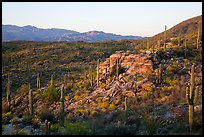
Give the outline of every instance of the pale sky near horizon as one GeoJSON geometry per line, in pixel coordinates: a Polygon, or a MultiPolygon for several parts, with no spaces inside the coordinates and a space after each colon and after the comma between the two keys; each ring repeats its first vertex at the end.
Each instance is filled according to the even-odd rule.
{"type": "Polygon", "coordinates": [[[123,35],[148,36],[152,36],[163,31],[166,24],[168,29],[185,20],[197,16],[202,15],[202,2],[2,2],[2,24],[5,25],[11,24],[12,25],[24,26],[29,25],[34,26],[40,28],[58,28],[72,30],[80,32],[85,32],[94,30],[123,35]]]}

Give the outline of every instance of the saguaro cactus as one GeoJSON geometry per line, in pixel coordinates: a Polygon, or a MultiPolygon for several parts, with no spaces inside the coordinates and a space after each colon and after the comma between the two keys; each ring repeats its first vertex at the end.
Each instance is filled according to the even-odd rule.
{"type": "Polygon", "coordinates": [[[61,103],[60,110],[61,108],[60,120],[60,124],[63,125],[64,123],[64,98],[65,100],[64,95],[64,85],[62,85],[61,90],[61,98],[60,99],[61,103]]]}
{"type": "Polygon", "coordinates": [[[51,86],[55,85],[53,83],[53,75],[51,75],[51,82],[50,80],[51,86]]]}
{"type": "Polygon", "coordinates": [[[181,31],[180,31],[177,39],[178,43],[178,46],[182,46],[181,43],[181,31]]]}
{"type": "Polygon", "coordinates": [[[29,84],[29,109],[30,115],[33,115],[34,114],[33,103],[33,92],[31,88],[30,90],[30,82],[29,84]]]}
{"type": "Polygon", "coordinates": [[[38,74],[37,77],[37,87],[39,90],[40,86],[40,74],[38,74]]]}
{"type": "Polygon", "coordinates": [[[64,77],[64,84],[66,85],[68,80],[67,79],[67,74],[65,74],[64,77]]]}
{"type": "Polygon", "coordinates": [[[99,87],[99,66],[100,60],[98,58],[97,63],[97,87],[99,87]]]}
{"type": "Polygon", "coordinates": [[[167,26],[165,24],[165,26],[164,39],[164,48],[166,52],[166,32],[167,26]]]}
{"type": "Polygon", "coordinates": [[[201,23],[198,23],[198,28],[197,41],[197,50],[199,47],[199,24],[201,23]]]}
{"type": "Polygon", "coordinates": [[[93,80],[92,67],[90,65],[89,71],[90,83],[91,87],[93,87],[93,80]]]}
{"type": "Polygon", "coordinates": [[[11,85],[9,75],[8,77],[7,87],[6,94],[7,92],[6,103],[8,108],[10,111],[11,99],[11,85]]]}
{"type": "Polygon", "coordinates": [[[187,102],[189,105],[189,128],[191,132],[192,130],[193,122],[193,118],[194,104],[196,103],[198,96],[198,87],[195,88],[195,78],[194,74],[195,66],[194,63],[191,68],[191,73],[190,86],[190,90],[188,86],[186,89],[186,98],[187,102]]]}

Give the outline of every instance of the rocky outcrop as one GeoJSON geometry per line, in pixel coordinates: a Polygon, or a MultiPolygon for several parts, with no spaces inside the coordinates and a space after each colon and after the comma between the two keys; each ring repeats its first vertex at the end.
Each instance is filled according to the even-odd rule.
{"type": "Polygon", "coordinates": [[[101,98],[101,100],[106,97],[109,103],[115,103],[117,98],[121,97],[122,98],[118,105],[118,109],[123,109],[124,107],[124,97],[133,97],[137,96],[139,98],[144,94],[141,92],[146,92],[149,87],[154,87],[154,83],[148,79],[149,74],[153,76],[157,75],[154,72],[154,68],[157,68],[159,63],[160,63],[159,56],[156,55],[158,54],[153,54],[150,52],[143,53],[139,54],[132,53],[128,51],[126,52],[122,51],[118,51],[114,54],[113,54],[103,62],[100,63],[99,68],[99,75],[100,85],[99,87],[95,87],[95,90],[89,93],[88,97],[83,98],[85,101],[78,100],[73,100],[71,101],[67,104],[68,106],[66,110],[67,113],[75,111],[80,108],[85,110],[84,106],[88,106],[90,107],[85,109],[90,109],[89,108],[96,110],[100,110],[98,106],[94,106],[92,102],[97,102],[97,98],[101,98]],[[119,63],[118,62],[119,70],[119,74],[118,78],[115,74],[116,72],[116,62],[117,58],[119,63]]]}

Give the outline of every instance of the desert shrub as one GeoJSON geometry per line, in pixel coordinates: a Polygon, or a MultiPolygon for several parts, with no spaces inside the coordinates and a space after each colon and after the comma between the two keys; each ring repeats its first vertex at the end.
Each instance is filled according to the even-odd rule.
{"type": "Polygon", "coordinates": [[[6,124],[7,122],[13,118],[13,114],[10,112],[6,112],[8,113],[2,113],[2,123],[6,124]]]}
{"type": "Polygon", "coordinates": [[[145,123],[148,134],[151,135],[157,134],[157,131],[160,126],[162,126],[162,124],[163,120],[161,118],[157,119],[159,118],[155,118],[155,113],[151,114],[149,109],[145,109],[143,110],[142,111],[142,116],[145,123]]]}
{"type": "Polygon", "coordinates": [[[121,96],[118,96],[115,101],[115,103],[116,105],[120,103],[121,101],[121,96]]]}
{"type": "Polygon", "coordinates": [[[92,110],[91,112],[91,116],[95,116],[99,113],[95,110],[92,110]]]}
{"type": "Polygon", "coordinates": [[[53,132],[58,132],[58,131],[61,127],[60,126],[57,122],[56,124],[51,124],[51,126],[50,130],[53,132]]]}
{"type": "Polygon", "coordinates": [[[174,70],[174,67],[170,65],[168,65],[166,69],[167,69],[167,71],[171,74],[173,74],[174,70]]]}
{"type": "Polygon", "coordinates": [[[148,92],[144,92],[142,98],[143,101],[150,99],[149,98],[150,93],[148,92]]]}
{"type": "Polygon", "coordinates": [[[37,124],[41,123],[41,121],[40,116],[39,118],[36,114],[32,119],[32,123],[35,125],[39,125],[37,124]]]}
{"type": "Polygon", "coordinates": [[[170,85],[172,81],[173,80],[169,77],[167,77],[162,81],[168,85],[170,85]]]}
{"type": "Polygon", "coordinates": [[[27,135],[28,133],[28,131],[26,130],[21,130],[16,134],[19,135],[27,135]]]}
{"type": "Polygon", "coordinates": [[[41,113],[39,115],[40,119],[43,121],[47,120],[52,123],[55,123],[56,121],[56,117],[55,119],[54,115],[51,110],[48,109],[48,106],[44,105],[41,109],[41,113]]]}
{"type": "Polygon", "coordinates": [[[100,103],[100,107],[103,108],[108,108],[109,104],[110,103],[106,100],[104,100],[100,103]]]}
{"type": "Polygon", "coordinates": [[[88,124],[85,122],[77,122],[73,123],[69,122],[65,122],[65,124],[64,122],[65,128],[61,128],[59,132],[64,135],[87,135],[91,134],[91,132],[88,127],[88,124]]]}
{"type": "Polygon", "coordinates": [[[28,93],[28,85],[26,84],[22,84],[21,86],[17,91],[17,92],[22,93],[28,93]]]}
{"type": "Polygon", "coordinates": [[[114,103],[112,103],[109,105],[109,109],[112,110],[116,109],[116,107],[114,103]]]}
{"type": "Polygon", "coordinates": [[[51,103],[55,101],[59,101],[60,95],[60,94],[55,87],[51,86],[48,86],[46,90],[43,92],[43,96],[47,101],[47,102],[51,103]]]}
{"type": "Polygon", "coordinates": [[[101,98],[99,97],[97,97],[96,100],[97,103],[101,103],[101,98]]]}
{"type": "Polygon", "coordinates": [[[34,118],[30,115],[23,115],[22,119],[23,117],[22,121],[23,125],[32,124],[32,118],[34,118]]]}
{"type": "Polygon", "coordinates": [[[200,112],[196,112],[194,113],[193,124],[195,128],[202,128],[202,111],[200,112]]]}
{"type": "Polygon", "coordinates": [[[155,88],[155,86],[148,86],[150,87],[147,87],[144,89],[148,92],[153,92],[155,88]]]}
{"type": "Polygon", "coordinates": [[[10,123],[16,124],[19,118],[15,116],[16,117],[14,117],[8,122],[12,122],[10,123]]]}

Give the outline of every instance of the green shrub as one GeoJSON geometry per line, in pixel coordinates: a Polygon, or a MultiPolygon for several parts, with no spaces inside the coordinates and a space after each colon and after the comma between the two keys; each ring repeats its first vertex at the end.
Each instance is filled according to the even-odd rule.
{"type": "Polygon", "coordinates": [[[61,129],[60,132],[61,134],[70,135],[87,135],[91,134],[91,132],[89,128],[87,123],[85,122],[77,122],[73,123],[69,122],[65,122],[65,124],[64,122],[65,128],[61,129]]]}
{"type": "Polygon", "coordinates": [[[17,91],[17,92],[22,93],[28,93],[28,85],[26,84],[22,84],[21,86],[17,91]]]}
{"type": "Polygon", "coordinates": [[[32,115],[24,115],[23,118],[22,122],[24,125],[31,124],[32,124],[32,115]]]}
{"type": "Polygon", "coordinates": [[[152,114],[154,115],[151,114],[149,109],[144,109],[142,113],[142,116],[145,123],[148,134],[151,135],[157,134],[158,127],[159,129],[164,121],[160,118],[159,119],[155,118],[155,113],[152,114]]]}
{"type": "Polygon", "coordinates": [[[55,87],[51,86],[48,86],[46,90],[43,92],[43,97],[48,101],[46,102],[53,103],[55,101],[59,101],[60,95],[60,94],[55,87]]]}
{"type": "Polygon", "coordinates": [[[20,130],[18,133],[18,135],[27,135],[28,133],[28,131],[26,130],[20,130]]]}
{"type": "Polygon", "coordinates": [[[59,132],[57,131],[61,128],[59,124],[51,124],[51,129],[49,129],[53,132],[59,132]]]}

